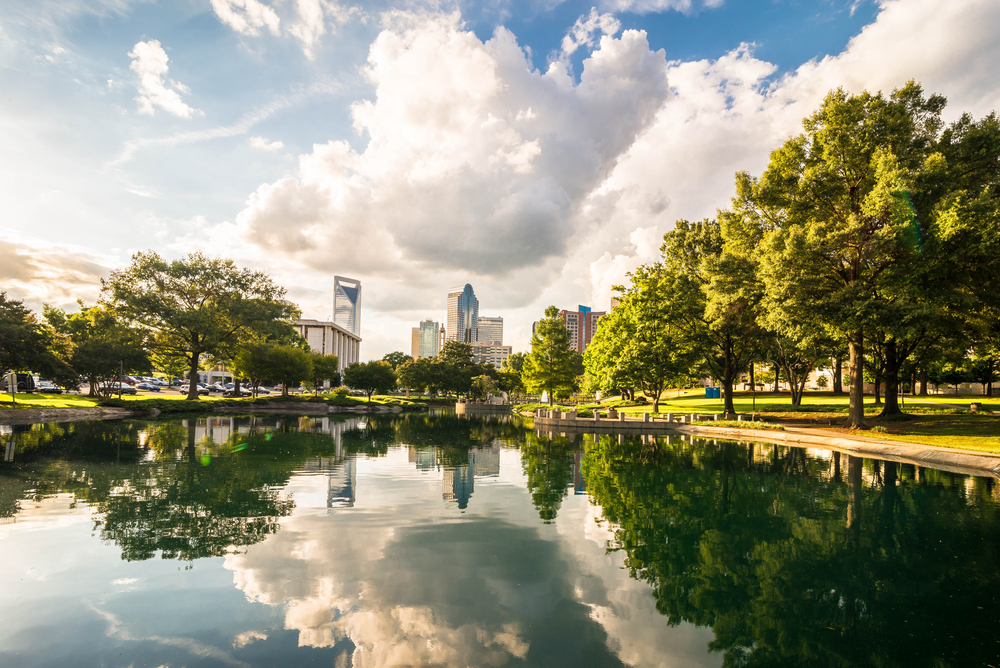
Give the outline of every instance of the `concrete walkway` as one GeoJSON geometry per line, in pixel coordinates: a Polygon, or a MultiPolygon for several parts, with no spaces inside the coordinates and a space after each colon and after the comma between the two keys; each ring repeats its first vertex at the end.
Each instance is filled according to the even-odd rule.
{"type": "Polygon", "coordinates": [[[968,475],[985,476],[1000,478],[1000,454],[905,442],[837,432],[817,428],[785,426],[785,431],[758,430],[688,425],[677,425],[674,430],[695,435],[816,447],[838,451],[857,456],[866,456],[922,466],[968,475]]]}

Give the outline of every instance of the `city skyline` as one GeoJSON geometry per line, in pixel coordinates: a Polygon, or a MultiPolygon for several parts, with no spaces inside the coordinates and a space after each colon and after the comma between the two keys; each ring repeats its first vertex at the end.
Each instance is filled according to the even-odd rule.
{"type": "Polygon", "coordinates": [[[656,259],[663,236],[680,219],[701,220],[734,195],[734,173],[760,174],[772,149],[801,131],[801,122],[833,88],[888,93],[912,79],[947,98],[946,123],[966,111],[979,118],[1000,107],[1000,86],[990,65],[1000,57],[1000,5],[982,0],[902,0],[832,0],[822,3],[774,3],[767,0],[525,5],[418,6],[379,2],[335,12],[336,3],[214,0],[150,3],[127,0],[8,0],[0,8],[5,61],[0,84],[14,95],[0,110],[8,140],[0,159],[0,189],[8,206],[0,230],[0,280],[9,296],[40,312],[43,302],[67,310],[100,299],[100,279],[127,265],[133,253],[151,249],[172,260],[196,250],[271,274],[307,319],[330,320],[329,288],[337,272],[364,280],[364,360],[401,348],[400,333],[446,306],[440,285],[473,282],[480,301],[505,317],[505,342],[526,350],[532,323],[548,305],[606,304],[629,270],[656,259]]]}

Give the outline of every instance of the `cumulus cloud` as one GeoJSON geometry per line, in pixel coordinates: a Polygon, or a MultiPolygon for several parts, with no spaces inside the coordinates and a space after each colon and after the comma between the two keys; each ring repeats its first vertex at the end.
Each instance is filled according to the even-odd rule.
{"type": "Polygon", "coordinates": [[[198,111],[184,103],[178,91],[189,94],[191,90],[179,82],[163,79],[169,70],[167,54],[158,40],[148,40],[137,43],[129,54],[132,61],[129,68],[139,76],[137,101],[140,113],[155,115],[154,107],[158,107],[178,117],[189,118],[198,111]]]}
{"type": "Polygon", "coordinates": [[[620,23],[611,13],[599,14],[596,8],[592,8],[590,14],[582,16],[578,19],[563,39],[561,45],[563,57],[570,55],[583,46],[593,47],[595,42],[595,36],[598,32],[604,35],[615,35],[622,28],[620,23]]]}
{"type": "Polygon", "coordinates": [[[212,9],[222,22],[241,34],[249,36],[259,36],[261,28],[267,27],[271,34],[276,36],[280,34],[280,20],[275,11],[271,7],[256,0],[211,0],[212,9]]]}
{"type": "Polygon", "coordinates": [[[248,141],[251,146],[256,149],[273,152],[282,149],[284,146],[283,142],[279,141],[271,141],[259,136],[251,136],[248,141]]]}
{"type": "Polygon", "coordinates": [[[605,34],[584,65],[579,84],[558,65],[543,73],[533,69],[512,33],[500,27],[486,43],[462,27],[458,15],[427,17],[407,15],[401,27],[384,29],[370,49],[367,73],[375,87],[375,98],[352,105],[354,127],[369,139],[366,149],[356,153],[345,140],[316,145],[311,154],[301,156],[298,176],[259,187],[237,219],[253,240],[317,269],[335,265],[348,272],[390,264],[400,276],[426,269],[471,271],[481,276],[500,276],[545,265],[547,259],[563,255],[574,236],[585,232],[594,221],[575,215],[583,198],[609,175],[617,160],[653,120],[668,97],[665,55],[650,50],[644,31],[627,31],[618,38],[605,34]]]}

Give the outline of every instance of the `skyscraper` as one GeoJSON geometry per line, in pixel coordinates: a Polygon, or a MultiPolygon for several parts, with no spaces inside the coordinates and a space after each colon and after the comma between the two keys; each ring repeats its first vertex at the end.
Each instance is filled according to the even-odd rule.
{"type": "Polygon", "coordinates": [[[353,334],[360,336],[360,326],[361,314],[360,310],[361,284],[359,280],[338,276],[334,276],[334,324],[342,327],[353,334]]]}
{"type": "Polygon", "coordinates": [[[436,356],[440,350],[440,326],[438,322],[430,320],[425,320],[420,322],[418,327],[413,328],[412,355],[413,359],[436,356]]]}
{"type": "Polygon", "coordinates": [[[447,300],[447,340],[463,343],[472,343],[478,341],[478,326],[479,302],[470,283],[463,287],[454,287],[449,292],[447,300]]]}
{"type": "Polygon", "coordinates": [[[478,336],[477,341],[483,343],[495,345],[503,345],[503,317],[498,317],[480,316],[478,319],[478,336]]]}

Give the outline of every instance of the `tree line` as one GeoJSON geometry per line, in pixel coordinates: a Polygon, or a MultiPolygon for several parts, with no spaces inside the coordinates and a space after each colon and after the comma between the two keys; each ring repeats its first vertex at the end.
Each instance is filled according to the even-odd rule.
{"type": "Polygon", "coordinates": [[[941,120],[946,98],[926,94],[912,81],[888,95],[831,90],[819,108],[803,121],[803,132],[776,148],[761,176],[738,172],[731,206],[700,222],[679,221],[664,237],[660,258],[631,272],[628,285],[615,286],[621,303],[603,318],[584,359],[588,373],[602,389],[640,388],[657,401],[663,389],[694,377],[713,377],[723,386],[726,416],[734,415],[732,393],[737,380],[757,362],[770,361],[792,390],[792,402],[799,405],[808,375],[822,363],[833,367],[834,390],[839,390],[844,361],[849,375],[851,425],[864,429],[863,389],[866,378],[885,391],[884,416],[901,413],[898,396],[904,382],[952,377],[956,370],[973,369],[990,394],[1000,355],[1000,293],[994,285],[1000,270],[1000,124],[995,112],[979,120],[966,113],[950,125],[941,120]]]}
{"type": "Polygon", "coordinates": [[[79,301],[79,310],[71,313],[45,304],[41,320],[22,303],[0,292],[0,369],[38,372],[73,390],[85,379],[93,397],[112,393],[122,374],[146,374],[156,368],[170,376],[190,378],[188,399],[198,400],[197,372],[205,366],[223,364],[232,371],[239,391],[239,379],[247,379],[255,393],[263,379],[282,383],[285,396],[289,387],[306,381],[317,388],[329,380],[336,386],[340,381],[337,358],[311,351],[290,323],[299,314],[295,306],[284,299],[285,291],[263,272],[238,268],[232,260],[213,258],[197,253],[170,262],[151,251],[134,254],[131,264],[102,280],[102,298],[92,307],[79,301]]]}

